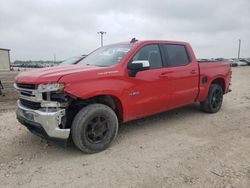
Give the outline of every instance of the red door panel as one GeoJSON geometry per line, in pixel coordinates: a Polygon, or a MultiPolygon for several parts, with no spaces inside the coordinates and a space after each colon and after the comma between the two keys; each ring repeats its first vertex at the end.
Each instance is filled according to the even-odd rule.
{"type": "Polygon", "coordinates": [[[137,118],[156,113],[163,111],[168,108],[170,99],[170,86],[166,72],[166,68],[162,68],[158,69],[154,69],[145,71],[138,72],[135,78],[129,78],[129,82],[133,83],[133,87],[129,88],[126,92],[127,97],[125,102],[126,108],[124,109],[129,109],[128,116],[132,119],[137,118]]]}
{"type": "Polygon", "coordinates": [[[172,108],[185,105],[190,104],[194,102],[198,94],[199,90],[198,91],[199,77],[198,66],[195,64],[191,63],[191,64],[185,66],[175,67],[171,67],[168,69],[172,71],[169,75],[169,81],[171,85],[171,106],[172,108]]]}

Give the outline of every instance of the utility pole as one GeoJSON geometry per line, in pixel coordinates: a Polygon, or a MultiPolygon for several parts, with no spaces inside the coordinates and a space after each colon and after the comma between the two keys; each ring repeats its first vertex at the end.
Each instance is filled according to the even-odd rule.
{"type": "Polygon", "coordinates": [[[56,54],[54,52],[53,56],[54,60],[54,65],[56,61],[56,54]]]}
{"type": "Polygon", "coordinates": [[[101,47],[103,47],[103,35],[107,33],[103,31],[99,31],[99,32],[96,33],[99,34],[100,34],[101,38],[101,47]]]}
{"type": "Polygon", "coordinates": [[[241,45],[241,40],[239,39],[238,54],[238,59],[240,59],[240,55],[241,45]]]}

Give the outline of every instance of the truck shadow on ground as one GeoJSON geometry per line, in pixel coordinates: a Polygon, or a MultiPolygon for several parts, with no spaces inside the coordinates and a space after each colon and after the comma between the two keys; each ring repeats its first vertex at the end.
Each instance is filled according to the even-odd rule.
{"type": "MultiPolygon", "coordinates": [[[[179,108],[169,111],[164,112],[146,117],[141,119],[134,120],[126,123],[122,123],[119,128],[118,134],[116,139],[113,143],[111,147],[117,147],[124,139],[128,139],[129,137],[136,136],[136,134],[142,134],[142,131],[146,129],[150,129],[150,131],[157,130],[157,128],[161,127],[166,128],[171,128],[172,126],[176,126],[174,121],[180,121],[180,119],[186,119],[186,117],[191,117],[196,114],[200,114],[202,116],[207,114],[203,112],[202,112],[198,103],[196,103],[191,105],[179,108]],[[171,120],[171,124],[167,123],[171,120]]],[[[72,141],[73,140],[70,140],[67,147],[66,148],[67,152],[74,152],[82,154],[74,145],[72,141]]],[[[154,134],[153,131],[152,134],[154,134]]]]}

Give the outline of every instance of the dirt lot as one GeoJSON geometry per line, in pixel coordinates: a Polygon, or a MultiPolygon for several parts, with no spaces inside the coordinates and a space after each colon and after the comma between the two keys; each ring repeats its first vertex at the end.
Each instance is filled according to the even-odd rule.
{"type": "Polygon", "coordinates": [[[250,71],[250,67],[233,68],[233,91],[225,96],[222,110],[216,114],[206,114],[199,111],[199,105],[197,104],[125,124],[121,126],[117,139],[108,150],[97,154],[89,155],[83,154],[72,145],[66,148],[62,148],[49,143],[31,134],[15,120],[15,114],[13,108],[13,102],[7,102],[8,96],[1,100],[1,109],[10,109],[0,111],[0,187],[121,187],[144,187],[148,188],[169,187],[250,187],[250,71]]]}
{"type": "Polygon", "coordinates": [[[0,79],[3,85],[4,89],[4,96],[0,96],[0,112],[3,111],[12,110],[10,109],[15,109],[17,97],[17,93],[13,88],[14,81],[14,77],[19,73],[15,72],[0,72],[0,79]]]}

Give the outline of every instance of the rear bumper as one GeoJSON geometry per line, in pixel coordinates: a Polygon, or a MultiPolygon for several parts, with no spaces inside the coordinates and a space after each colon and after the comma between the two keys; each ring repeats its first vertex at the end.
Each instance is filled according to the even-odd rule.
{"type": "Polygon", "coordinates": [[[60,109],[55,111],[46,111],[44,108],[44,111],[40,110],[35,110],[29,109],[21,105],[19,101],[17,103],[17,108],[16,113],[18,121],[25,126],[33,133],[39,136],[48,140],[59,142],[65,141],[69,138],[70,130],[71,129],[62,129],[58,126],[61,124],[62,117],[66,114],[64,109],[60,109]]]}

